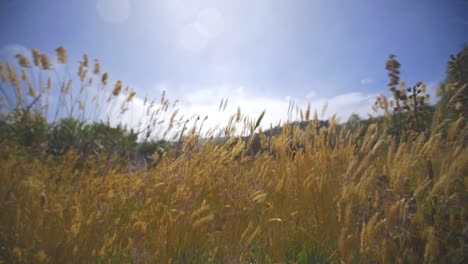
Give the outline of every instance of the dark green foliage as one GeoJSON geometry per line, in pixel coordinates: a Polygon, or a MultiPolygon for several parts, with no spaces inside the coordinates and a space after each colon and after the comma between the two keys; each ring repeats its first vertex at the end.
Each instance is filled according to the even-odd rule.
{"type": "Polygon", "coordinates": [[[118,155],[125,155],[127,151],[135,149],[137,143],[137,139],[138,135],[131,130],[131,131],[126,130],[119,126],[114,128],[108,124],[102,123],[92,123],[89,127],[91,133],[92,145],[91,147],[98,153],[102,151],[108,152],[110,151],[118,155]]]}
{"type": "Polygon", "coordinates": [[[85,142],[89,136],[90,132],[82,121],[77,120],[69,118],[60,120],[56,123],[51,125],[48,135],[48,145],[49,153],[56,155],[66,152],[71,148],[79,149],[83,149],[83,147],[88,142],[85,142]]]}
{"type": "Polygon", "coordinates": [[[157,141],[149,141],[143,142],[138,144],[136,148],[136,154],[141,157],[145,160],[147,164],[151,164],[156,165],[160,160],[163,154],[169,150],[172,146],[173,145],[169,142],[165,140],[161,140],[157,141]],[[154,160],[154,154],[157,153],[158,159],[154,160]]]}
{"type": "Polygon", "coordinates": [[[447,82],[455,82],[468,83],[468,45],[466,44],[465,44],[462,50],[456,55],[452,55],[450,56],[451,60],[448,62],[447,77],[447,82]]]}
{"type": "Polygon", "coordinates": [[[451,86],[450,89],[446,89],[446,97],[450,97],[447,104],[448,107],[461,116],[468,117],[468,50],[468,46],[465,45],[464,49],[455,56],[451,55],[451,59],[448,63],[448,73],[447,80],[449,85],[451,86]]]}
{"type": "Polygon", "coordinates": [[[38,153],[43,146],[47,144],[47,121],[40,115],[28,113],[20,116],[18,115],[19,119],[12,122],[8,122],[4,120],[0,120],[0,144],[5,147],[7,145],[13,145],[19,148],[18,150],[27,155],[34,155],[38,153]]]}
{"type": "Polygon", "coordinates": [[[19,151],[27,156],[35,156],[45,152],[49,156],[57,158],[64,154],[72,149],[78,153],[83,161],[91,157],[101,160],[111,160],[124,166],[133,160],[137,159],[137,155],[144,157],[147,162],[152,161],[152,156],[156,151],[161,156],[168,149],[170,144],[165,141],[157,141],[138,144],[137,140],[138,134],[120,127],[113,127],[105,123],[97,123],[87,124],[80,120],[69,118],[62,119],[52,124],[47,124],[46,120],[40,115],[31,115],[8,122],[4,120],[0,120],[0,143],[5,147],[8,145],[13,146],[19,151]]]}
{"type": "Polygon", "coordinates": [[[49,149],[49,153],[54,154],[60,154],[65,152],[72,148],[77,149],[81,154],[88,155],[113,154],[122,156],[126,154],[128,150],[133,149],[136,147],[137,134],[125,130],[120,127],[115,128],[103,123],[95,123],[88,125],[81,121],[74,119],[63,119],[55,124],[51,125],[50,131],[48,135],[49,149]]]}
{"type": "Polygon", "coordinates": [[[433,117],[438,119],[441,124],[439,128],[441,132],[446,132],[451,123],[455,122],[461,116],[467,117],[468,115],[468,45],[465,45],[463,49],[456,55],[452,55],[447,67],[447,75],[445,81],[439,84],[439,88],[437,92],[439,99],[436,107],[438,115],[433,117]]]}

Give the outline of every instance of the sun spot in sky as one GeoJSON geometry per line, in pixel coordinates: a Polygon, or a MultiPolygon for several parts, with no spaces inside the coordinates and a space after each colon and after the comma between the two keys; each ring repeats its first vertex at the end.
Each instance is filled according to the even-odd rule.
{"type": "Polygon", "coordinates": [[[201,10],[198,14],[197,19],[197,23],[201,24],[202,26],[206,31],[210,38],[214,38],[220,35],[224,32],[224,17],[218,8],[206,8],[201,10]]]}
{"type": "Polygon", "coordinates": [[[185,25],[181,32],[180,39],[181,45],[184,50],[191,51],[193,52],[202,50],[206,45],[208,41],[208,35],[204,28],[200,24],[196,23],[193,23],[185,25]]]}
{"type": "Polygon", "coordinates": [[[108,23],[113,24],[118,24],[124,22],[129,18],[131,10],[131,4],[129,0],[98,0],[97,7],[98,13],[101,19],[108,23]]]}
{"type": "Polygon", "coordinates": [[[189,51],[195,52],[200,51],[206,47],[210,41],[214,39],[224,33],[225,27],[224,17],[218,8],[202,8],[198,13],[194,21],[190,23],[185,25],[182,29],[180,33],[180,43],[183,49],[189,51]]]}

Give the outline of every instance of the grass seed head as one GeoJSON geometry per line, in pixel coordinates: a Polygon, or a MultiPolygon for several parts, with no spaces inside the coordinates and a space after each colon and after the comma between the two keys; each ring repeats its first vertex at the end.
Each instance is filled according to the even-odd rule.
{"type": "Polygon", "coordinates": [[[68,57],[67,54],[67,50],[62,46],[61,46],[57,48],[56,47],[57,61],[62,64],[66,64],[67,62],[68,57]]]}
{"type": "Polygon", "coordinates": [[[43,71],[44,70],[48,70],[52,69],[52,66],[48,57],[46,54],[41,54],[40,57],[40,59],[43,71]]]}
{"type": "Polygon", "coordinates": [[[31,65],[27,57],[23,54],[16,54],[16,56],[15,56],[18,60],[18,64],[23,68],[27,68],[31,67],[31,65]]]}

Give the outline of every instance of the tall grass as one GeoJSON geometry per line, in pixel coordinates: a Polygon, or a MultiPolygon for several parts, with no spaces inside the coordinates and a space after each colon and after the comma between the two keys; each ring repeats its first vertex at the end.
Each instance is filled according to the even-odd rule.
{"type": "MultiPolygon", "coordinates": [[[[167,263],[448,263],[461,263],[466,252],[466,193],[468,181],[468,153],[466,142],[468,131],[465,118],[461,117],[444,131],[442,122],[433,124],[433,129],[396,140],[394,136],[383,133],[384,128],[378,124],[350,129],[345,126],[337,129],[337,121],[331,118],[329,126],[320,126],[317,113],[311,121],[309,108],[304,111],[303,119],[309,121],[307,128],[302,130],[290,123],[285,124],[280,135],[271,137],[259,132],[260,152],[254,153],[247,151],[254,141],[253,135],[248,141],[231,136],[225,141],[207,140],[200,146],[200,130],[194,128],[184,135],[178,150],[163,154],[156,168],[129,173],[113,169],[95,159],[89,158],[85,167],[76,168],[80,155],[71,149],[57,160],[40,152],[32,157],[17,154],[17,143],[7,144],[0,152],[0,259],[8,263],[167,263]]],[[[233,135],[237,124],[241,124],[245,131],[257,131],[263,116],[249,119],[238,111],[224,131],[225,135],[233,135]]],[[[29,112],[19,103],[5,112],[10,121],[29,112]]],[[[2,87],[16,87],[11,76],[3,80],[2,87]]],[[[15,98],[19,102],[19,89],[15,98]]]]}

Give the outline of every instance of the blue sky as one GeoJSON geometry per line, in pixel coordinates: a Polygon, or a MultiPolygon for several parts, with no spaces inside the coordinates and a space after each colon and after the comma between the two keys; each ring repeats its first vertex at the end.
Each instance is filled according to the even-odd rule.
{"type": "Polygon", "coordinates": [[[396,54],[402,65],[402,79],[411,84],[419,80],[433,86],[443,79],[449,54],[458,52],[468,40],[468,1],[446,0],[347,0],[238,0],[234,1],[208,0],[74,0],[67,1],[51,0],[0,0],[0,22],[3,27],[0,37],[0,58],[5,58],[16,50],[35,48],[53,54],[56,47],[62,45],[67,48],[70,56],[76,62],[84,52],[100,60],[102,66],[113,78],[122,80],[136,90],[139,97],[157,96],[165,89],[171,98],[180,99],[181,112],[211,115],[209,125],[225,120],[226,113],[217,113],[220,98],[229,97],[230,101],[226,112],[231,113],[239,106],[246,112],[256,115],[266,108],[266,122],[275,122],[286,117],[289,100],[294,99],[301,107],[311,102],[314,108],[320,109],[326,100],[329,104],[328,113],[336,113],[343,119],[353,112],[366,116],[376,95],[386,91],[387,78],[384,63],[390,53],[396,54]]]}

